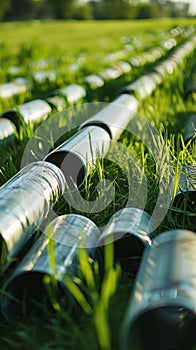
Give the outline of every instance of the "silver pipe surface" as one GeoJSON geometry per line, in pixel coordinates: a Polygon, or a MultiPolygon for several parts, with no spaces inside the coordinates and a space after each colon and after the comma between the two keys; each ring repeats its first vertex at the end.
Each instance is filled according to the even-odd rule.
{"type": "Polygon", "coordinates": [[[101,76],[94,74],[90,74],[92,75],[85,76],[83,80],[85,84],[87,84],[90,88],[94,90],[95,89],[97,89],[103,86],[104,85],[104,81],[101,77],[101,76]]]}
{"type": "Polygon", "coordinates": [[[151,244],[151,234],[149,230],[149,225],[151,217],[145,211],[135,208],[125,208],[115,213],[110,219],[107,224],[104,228],[98,241],[98,246],[114,243],[114,256],[115,262],[119,262],[123,270],[128,273],[135,275],[137,271],[144,249],[151,244]]]}
{"type": "Polygon", "coordinates": [[[46,156],[44,159],[47,162],[53,163],[61,169],[65,177],[66,181],[66,190],[75,190],[76,186],[79,188],[83,183],[87,174],[87,167],[89,172],[95,165],[96,159],[101,157],[105,155],[108,151],[110,146],[110,138],[108,133],[102,128],[98,126],[91,126],[83,128],[79,131],[57,148],[46,156]]]}
{"type": "Polygon", "coordinates": [[[15,127],[13,123],[9,120],[5,118],[0,118],[0,141],[7,139],[9,137],[14,135],[15,131],[15,127]]]}
{"type": "Polygon", "coordinates": [[[68,103],[71,104],[77,103],[78,101],[86,97],[86,92],[83,86],[82,86],[78,84],[71,84],[66,87],[61,89],[57,92],[60,92],[58,93],[65,97],[68,103]]]}
{"type": "Polygon", "coordinates": [[[109,134],[112,139],[117,139],[122,133],[130,121],[136,114],[138,107],[138,103],[137,99],[133,96],[129,96],[128,94],[122,94],[110,103],[104,108],[82,124],[80,128],[84,128],[87,126],[92,125],[96,125],[101,127],[105,129],[109,134]]]}
{"type": "Polygon", "coordinates": [[[25,123],[38,121],[46,119],[51,111],[52,110],[49,104],[44,100],[40,99],[35,99],[37,100],[30,101],[18,106],[17,108],[14,108],[3,113],[1,117],[9,119],[17,126],[18,126],[19,122],[18,113],[22,117],[25,122],[25,123]]]}
{"type": "Polygon", "coordinates": [[[121,346],[122,350],[135,349],[141,350],[156,349],[162,350],[171,349],[185,350],[192,349],[191,345],[196,339],[195,333],[196,321],[196,234],[190,231],[184,230],[174,230],[172,231],[167,231],[157,236],[154,240],[152,246],[146,249],[138,273],[123,325],[122,329],[121,346]]]}
{"type": "Polygon", "coordinates": [[[65,180],[63,174],[55,165],[42,161],[29,164],[13,177],[4,185],[0,189],[0,254],[3,261],[4,259],[4,265],[8,265],[11,259],[16,257],[32,234],[37,226],[38,228],[47,216],[50,210],[64,192],[65,180]]]}
{"type": "Polygon", "coordinates": [[[58,112],[62,112],[63,110],[64,109],[65,109],[67,105],[64,97],[56,95],[52,95],[50,96],[49,96],[45,99],[49,105],[50,105],[52,109],[54,109],[58,112]]]}
{"type": "Polygon", "coordinates": [[[29,84],[29,83],[26,79],[22,78],[17,78],[12,82],[6,83],[1,85],[0,88],[0,98],[4,99],[13,97],[14,96],[19,95],[28,91],[30,87],[29,84]]]}
{"type": "MultiPolygon", "coordinates": [[[[54,278],[57,282],[57,286],[66,302],[66,308],[70,310],[69,299],[69,293],[65,283],[65,279],[67,275],[72,279],[77,276],[80,268],[78,262],[78,253],[80,249],[85,247],[89,256],[93,259],[94,255],[94,248],[96,245],[98,237],[100,233],[96,225],[89,219],[83,216],[74,214],[69,214],[58,217],[49,224],[44,232],[31,248],[19,264],[4,286],[5,293],[2,294],[1,303],[3,315],[8,320],[19,317],[28,319],[30,314],[34,313],[37,310],[38,315],[42,310],[43,304],[36,306],[41,301],[44,296],[48,299],[48,303],[50,304],[49,294],[47,293],[45,280],[46,276],[54,278]],[[52,268],[51,261],[54,258],[50,255],[49,246],[52,242],[53,255],[55,258],[55,263],[52,268]]],[[[49,286],[54,289],[54,285],[49,286]]]]}
{"type": "Polygon", "coordinates": [[[122,93],[126,93],[133,94],[141,99],[143,99],[150,95],[155,90],[157,85],[150,75],[151,74],[147,74],[142,76],[130,84],[125,87],[122,91],[122,93]]]}

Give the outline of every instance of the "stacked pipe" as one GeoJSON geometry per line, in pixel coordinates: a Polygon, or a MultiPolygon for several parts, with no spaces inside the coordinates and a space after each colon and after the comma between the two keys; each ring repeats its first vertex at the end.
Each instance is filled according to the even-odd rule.
{"type": "MultiPolygon", "coordinates": [[[[187,328],[194,338],[193,325],[195,321],[194,315],[195,295],[192,288],[193,282],[191,277],[196,275],[195,264],[192,272],[186,276],[183,269],[175,274],[176,263],[175,256],[183,267],[183,259],[194,262],[195,238],[194,233],[183,231],[170,231],[159,236],[152,241],[151,233],[148,226],[150,218],[148,214],[135,208],[127,208],[115,214],[110,220],[101,235],[94,223],[88,219],[74,215],[60,217],[51,223],[49,227],[23,259],[5,285],[6,292],[2,298],[2,308],[4,315],[7,319],[11,318],[15,312],[21,314],[22,295],[20,285],[30,281],[30,289],[38,279],[40,290],[44,294],[43,275],[53,276],[46,247],[49,243],[48,232],[52,229],[54,233],[55,253],[58,261],[57,265],[56,278],[62,290],[68,292],[63,282],[65,275],[75,276],[78,272],[72,269],[75,265],[76,256],[82,236],[82,231],[87,239],[86,247],[91,248],[101,244],[110,243],[120,237],[115,247],[115,258],[123,266],[127,267],[127,260],[131,270],[136,274],[139,264],[139,260],[132,266],[130,262],[131,255],[136,253],[141,258],[145,247],[147,247],[140,266],[133,298],[133,302],[129,308],[124,325],[123,350],[130,347],[132,323],[139,317],[139,324],[139,329],[144,337],[144,341],[152,347],[157,343],[160,333],[160,327],[165,326],[169,318],[169,326],[165,328],[164,335],[168,336],[161,346],[170,346],[179,342],[180,346],[187,342],[187,328]],[[149,320],[153,320],[157,328],[157,334],[154,340],[146,331],[145,327],[149,320]],[[122,255],[121,238],[128,240],[130,247],[125,255],[126,263],[122,255]],[[19,306],[7,296],[7,292],[16,296],[19,301],[19,306]],[[162,269],[162,260],[166,250],[168,258],[166,267],[162,269]],[[183,316],[185,324],[182,334],[179,330],[179,321],[183,316]],[[174,273],[168,276],[165,271],[169,263],[173,268],[174,273]],[[152,277],[153,267],[157,276],[161,272],[161,277],[167,276],[166,280],[152,277]],[[164,309],[158,310],[154,317],[151,313],[158,306],[167,305],[164,309]],[[179,339],[173,339],[171,331],[177,330],[179,339]],[[190,293],[185,290],[183,279],[187,281],[186,285],[190,286],[190,293]],[[186,239],[191,241],[191,249],[187,248],[186,239]],[[67,235],[62,239],[62,232],[66,229],[67,235]],[[150,310],[150,316],[145,314],[145,310],[150,310]],[[131,218],[131,227],[127,215],[131,218]],[[179,307],[182,314],[179,319],[179,307]],[[61,255],[63,261],[59,261],[61,255]],[[143,309],[145,315],[143,320],[143,309]],[[156,260],[156,264],[151,263],[156,260]],[[37,254],[38,250],[41,255],[37,254]]],[[[0,200],[2,200],[2,215],[6,223],[11,214],[7,210],[13,201],[14,208],[13,212],[18,213],[15,218],[15,225],[10,225],[4,235],[2,234],[7,228],[2,228],[1,232],[2,242],[1,246],[6,248],[11,257],[15,256],[33,232],[36,225],[40,225],[51,207],[64,191],[74,190],[74,186],[80,187],[86,175],[86,168],[93,165],[93,160],[97,153],[104,151],[103,157],[109,149],[110,141],[118,138],[137,111],[138,103],[136,96],[141,100],[152,93],[161,80],[159,72],[154,74],[148,73],[146,78],[142,77],[127,87],[122,92],[116,99],[102,110],[82,124],[76,135],[46,156],[43,162],[31,164],[33,171],[26,169],[22,170],[20,182],[19,174],[4,185],[0,192],[0,200]],[[27,203],[25,194],[23,200],[27,205],[21,208],[21,203],[13,200],[16,196],[12,189],[20,191],[22,197],[33,183],[37,185],[37,165],[42,169],[49,168],[46,176],[55,176],[56,182],[55,188],[51,187],[54,180],[43,177],[43,188],[47,196],[39,198],[39,205],[35,204],[32,217],[28,211],[29,203],[37,193],[37,187],[28,192],[27,203]],[[26,213],[25,220],[21,222],[21,210],[26,213]],[[92,147],[87,146],[90,138],[92,147]],[[46,189],[45,179],[50,190],[46,189]],[[85,163],[88,158],[88,167],[85,163]],[[13,247],[18,247],[15,252],[13,247]]],[[[188,44],[184,44],[182,50],[178,49],[174,52],[174,58],[181,54],[182,61],[192,52],[194,46],[191,40],[188,44]]],[[[93,249],[87,253],[93,258],[93,249]]]]}

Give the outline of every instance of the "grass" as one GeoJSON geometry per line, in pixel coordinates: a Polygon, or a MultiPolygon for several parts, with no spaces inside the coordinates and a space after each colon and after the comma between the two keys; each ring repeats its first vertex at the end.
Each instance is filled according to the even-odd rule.
{"type": "MultiPolygon", "coordinates": [[[[85,250],[81,250],[79,257],[80,265],[80,273],[75,282],[67,276],[65,282],[67,287],[77,302],[77,307],[70,313],[51,295],[54,311],[51,315],[43,305],[45,318],[37,317],[33,319],[29,318],[27,323],[20,321],[10,324],[0,317],[0,341],[1,349],[33,349],[40,350],[59,349],[75,349],[79,348],[87,350],[118,350],[120,329],[126,310],[134,279],[130,277],[117,266],[113,266],[113,252],[108,246],[105,252],[106,256],[105,263],[101,270],[96,262],[93,267],[89,261],[85,250]]],[[[7,69],[10,64],[24,64],[22,73],[26,73],[31,61],[53,55],[57,61],[57,65],[65,78],[58,81],[59,87],[69,82],[75,82],[85,74],[91,72],[98,72],[104,65],[99,58],[112,51],[122,50],[123,44],[121,40],[121,36],[141,35],[142,49],[159,44],[160,38],[156,33],[179,24],[185,25],[194,24],[194,20],[177,19],[173,20],[168,19],[160,21],[133,21],[83,22],[57,22],[47,21],[43,22],[7,23],[0,25],[2,36],[0,42],[3,49],[1,54],[5,65],[0,68],[0,75],[5,82],[8,77],[7,69]],[[77,74],[67,74],[67,64],[75,62],[82,51],[88,54],[86,60],[81,66],[77,74]],[[147,41],[151,34],[152,42],[147,41]]],[[[118,143],[114,143],[106,158],[97,162],[97,166],[89,175],[81,191],[83,198],[89,201],[98,200],[97,185],[101,179],[106,178],[115,189],[115,196],[107,207],[97,213],[86,213],[84,207],[75,209],[62,201],[56,205],[55,209],[59,214],[70,213],[79,213],[89,217],[100,227],[106,224],[112,214],[126,205],[130,178],[136,176],[140,170],[141,177],[145,176],[148,188],[147,199],[145,210],[151,215],[156,204],[159,187],[159,180],[163,175],[164,169],[158,174],[152,154],[140,139],[125,131],[121,136],[119,140],[126,150],[123,155],[119,148],[118,143]],[[132,170],[131,165],[136,157],[138,166],[132,170]]],[[[173,74],[149,97],[140,103],[139,114],[147,118],[159,132],[165,144],[177,177],[180,166],[195,163],[195,153],[191,146],[185,146],[181,141],[181,135],[183,128],[190,113],[196,112],[194,100],[184,101],[184,85],[189,78],[194,61],[194,54],[190,59],[178,70],[173,74]]],[[[3,144],[0,150],[1,179],[1,185],[20,169],[22,156],[26,145],[36,126],[28,125],[27,129],[22,128],[16,135],[15,139],[3,144]]],[[[144,66],[107,85],[105,90],[97,92],[91,96],[92,100],[100,102],[110,100],[117,95],[121,87],[125,85],[135,77],[145,72],[148,66],[144,66]]],[[[179,211],[171,202],[167,215],[155,231],[154,235],[169,229],[180,228],[195,229],[194,225],[186,214],[186,207],[180,223],[178,219],[179,211]]],[[[67,128],[77,121],[79,107],[74,112],[66,121],[67,128]]],[[[132,188],[132,197],[135,202],[140,203],[143,193],[137,197],[136,188],[132,188]]],[[[34,91],[29,93],[28,100],[40,95],[39,90],[35,87],[34,91]]],[[[14,99],[7,102],[6,109],[19,102],[14,99]]],[[[54,256],[50,247],[51,265],[54,270],[54,256]]],[[[43,97],[50,90],[50,84],[42,92],[43,97]]],[[[5,102],[2,101],[1,110],[5,110],[5,102]]],[[[133,55],[139,53],[139,49],[135,48],[133,55]]],[[[11,274],[15,264],[6,273],[11,274]]],[[[27,96],[22,96],[20,103],[25,100],[27,96]]],[[[1,277],[2,284],[7,275],[1,277]]],[[[29,69],[28,76],[33,72],[29,69]]],[[[50,287],[50,281],[46,281],[50,287]]]]}

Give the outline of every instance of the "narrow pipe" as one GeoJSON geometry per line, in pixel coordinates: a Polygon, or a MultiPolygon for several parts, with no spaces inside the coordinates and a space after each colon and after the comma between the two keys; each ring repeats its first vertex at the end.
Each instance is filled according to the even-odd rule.
{"type": "Polygon", "coordinates": [[[7,140],[7,139],[15,134],[15,127],[13,123],[9,120],[5,118],[0,118],[0,141],[7,140]]]}
{"type": "Polygon", "coordinates": [[[86,96],[86,92],[83,86],[82,86],[78,84],[71,84],[66,87],[61,89],[58,91],[60,95],[64,96],[69,104],[73,104],[76,103],[80,100],[84,99],[86,96]]]}
{"type": "Polygon", "coordinates": [[[108,133],[102,128],[98,126],[90,126],[80,130],[72,137],[46,156],[44,159],[47,162],[53,163],[61,169],[65,177],[66,183],[66,190],[74,191],[75,189],[80,187],[83,183],[87,174],[87,167],[89,172],[91,171],[96,162],[96,159],[105,155],[109,149],[110,145],[110,137],[108,133]]]}
{"type": "Polygon", "coordinates": [[[7,267],[11,260],[11,259],[16,257],[32,234],[37,226],[38,228],[46,217],[53,206],[62,195],[64,191],[65,181],[63,174],[55,165],[42,161],[29,164],[13,177],[4,185],[0,188],[0,252],[2,268],[7,267]]]}
{"type": "Polygon", "coordinates": [[[192,344],[196,339],[195,333],[196,325],[196,237],[194,232],[183,230],[175,230],[173,231],[167,231],[157,236],[154,240],[152,245],[145,250],[139,270],[123,324],[121,338],[121,346],[122,350],[135,349],[141,350],[156,349],[163,350],[170,349],[187,350],[192,349],[192,344]]]}
{"type": "Polygon", "coordinates": [[[1,300],[2,311],[4,316],[8,321],[14,318],[29,319],[29,314],[33,315],[40,316],[43,311],[43,307],[42,298],[47,299],[47,306],[52,308],[52,301],[46,288],[46,277],[53,279],[53,286],[51,283],[50,288],[54,290],[54,279],[58,290],[56,294],[57,302],[60,302],[61,296],[64,300],[65,308],[70,311],[70,294],[65,284],[66,275],[73,279],[78,276],[78,272],[80,268],[78,262],[78,253],[81,248],[85,248],[89,256],[92,260],[94,257],[94,248],[96,245],[98,237],[100,233],[96,225],[89,219],[83,216],[74,214],[60,216],[49,224],[44,232],[31,248],[16,268],[14,272],[6,282],[1,300]],[[55,262],[53,268],[51,264],[52,255],[54,256],[55,262]],[[52,254],[49,249],[52,243],[52,254]]]}
{"type": "Polygon", "coordinates": [[[149,230],[149,225],[151,217],[145,211],[135,208],[125,208],[115,213],[110,219],[107,224],[104,228],[98,241],[98,246],[103,246],[107,244],[114,244],[114,261],[119,263],[124,271],[130,274],[135,276],[137,272],[144,249],[151,244],[151,234],[149,230]]]}
{"type": "Polygon", "coordinates": [[[96,74],[92,74],[87,76],[83,78],[83,80],[85,84],[93,90],[97,89],[103,86],[104,84],[104,80],[101,78],[102,77],[96,74]]]}
{"type": "Polygon", "coordinates": [[[19,95],[25,93],[30,90],[29,82],[24,78],[17,78],[12,82],[6,83],[1,85],[0,88],[0,98],[4,99],[8,98],[11,98],[17,95],[19,95]]]}

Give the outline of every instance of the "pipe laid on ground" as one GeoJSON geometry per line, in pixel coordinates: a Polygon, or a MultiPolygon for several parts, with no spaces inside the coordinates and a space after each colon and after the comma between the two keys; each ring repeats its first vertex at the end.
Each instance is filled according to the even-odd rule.
{"type": "Polygon", "coordinates": [[[196,234],[190,231],[184,230],[173,230],[164,232],[155,238],[152,245],[146,249],[139,270],[123,324],[121,338],[121,350],[136,349],[141,350],[154,349],[164,350],[168,349],[190,350],[193,342],[196,341],[196,271],[196,234]]]}
{"type": "Polygon", "coordinates": [[[13,123],[8,119],[4,118],[0,118],[0,141],[6,140],[15,134],[15,127],[13,123]]]}
{"type": "Polygon", "coordinates": [[[144,211],[137,208],[125,208],[115,213],[110,219],[104,228],[98,241],[97,245],[102,246],[106,244],[114,244],[114,261],[119,263],[124,271],[130,274],[135,276],[137,272],[140,262],[143,253],[145,248],[151,245],[151,234],[149,225],[151,217],[144,211]]]}
{"type": "Polygon", "coordinates": [[[34,231],[37,226],[38,228],[47,216],[50,210],[64,192],[65,184],[65,180],[61,171],[55,165],[42,161],[38,162],[32,163],[25,167],[0,188],[0,252],[2,269],[10,263],[10,259],[15,258],[24,246],[34,231]]]}
{"type": "Polygon", "coordinates": [[[65,280],[67,275],[72,278],[77,277],[80,268],[78,262],[78,253],[83,246],[92,260],[94,256],[94,251],[100,232],[96,225],[89,219],[83,216],[74,214],[69,214],[60,216],[54,220],[49,224],[44,232],[31,248],[16,268],[14,272],[6,282],[4,286],[4,292],[1,299],[1,306],[4,317],[8,320],[15,318],[29,319],[29,314],[37,316],[43,312],[43,298],[47,299],[47,306],[52,308],[53,299],[51,300],[46,288],[47,286],[46,279],[51,282],[50,288],[53,289],[53,296],[55,285],[57,286],[56,295],[58,304],[63,296],[66,311],[71,309],[71,296],[66,286],[65,280]],[[50,263],[54,255],[54,266],[50,263]],[[48,247],[52,245],[52,253],[48,247]]]}
{"type": "Polygon", "coordinates": [[[44,100],[40,99],[37,99],[32,101],[24,103],[25,104],[20,105],[16,108],[11,109],[5,112],[1,115],[2,118],[6,118],[10,120],[18,127],[20,123],[20,120],[19,115],[25,123],[30,123],[46,119],[51,111],[52,110],[49,104],[44,100]]]}
{"type": "Polygon", "coordinates": [[[53,163],[60,168],[63,173],[65,177],[66,183],[66,189],[67,191],[71,190],[72,191],[80,187],[83,183],[87,174],[87,167],[89,172],[96,163],[96,159],[101,157],[105,155],[108,151],[110,146],[110,137],[107,131],[102,128],[98,126],[89,126],[80,130],[69,139],[53,151],[47,155],[44,159],[47,162],[53,163]]]}
{"type": "Polygon", "coordinates": [[[0,97],[1,99],[12,98],[15,96],[28,92],[30,88],[29,83],[25,78],[18,77],[12,82],[7,83],[0,85],[0,97]]]}
{"type": "Polygon", "coordinates": [[[184,128],[183,138],[185,142],[186,145],[196,134],[196,113],[194,114],[192,114],[188,119],[186,124],[184,128]]]}
{"type": "Polygon", "coordinates": [[[92,117],[88,119],[83,123],[82,122],[81,128],[86,128],[84,127],[96,125],[104,129],[109,133],[110,137],[114,140],[118,138],[122,133],[130,121],[136,114],[138,107],[138,101],[134,96],[130,96],[126,94],[122,94],[111,102],[104,108],[92,117]]]}

